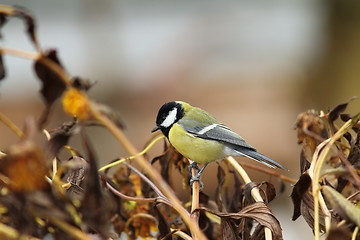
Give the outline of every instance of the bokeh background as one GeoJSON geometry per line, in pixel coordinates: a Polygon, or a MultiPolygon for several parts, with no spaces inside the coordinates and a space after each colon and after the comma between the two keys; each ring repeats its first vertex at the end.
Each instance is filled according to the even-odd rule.
{"type": "MultiPolygon", "coordinates": [[[[165,102],[173,100],[183,100],[207,110],[242,136],[260,151],[287,166],[290,171],[281,173],[294,178],[299,178],[299,151],[294,124],[299,113],[311,108],[326,110],[359,94],[360,86],[360,2],[355,0],[346,1],[336,0],[321,1],[313,0],[293,1],[281,0],[225,1],[105,0],[49,1],[41,0],[1,1],[10,5],[24,6],[36,17],[39,41],[43,48],[56,48],[65,68],[72,76],[80,76],[96,83],[89,93],[92,98],[111,106],[118,111],[127,127],[126,133],[137,148],[141,149],[150,136],[158,109],[165,102]]],[[[21,127],[28,116],[33,116],[38,119],[44,106],[38,93],[40,87],[32,68],[32,61],[5,55],[7,75],[0,87],[0,111],[21,127]]],[[[286,190],[270,205],[282,226],[285,239],[312,239],[312,232],[301,217],[295,222],[291,221],[292,205],[289,196],[292,186],[286,183],[286,190]]],[[[102,164],[127,154],[109,133],[100,128],[88,130],[102,164]]],[[[1,46],[35,51],[24,32],[24,27],[20,19],[11,19],[2,30],[1,46]]],[[[9,129],[0,123],[0,150],[4,150],[18,139],[9,129]]],[[[217,166],[213,164],[204,172],[205,192],[211,195],[217,166]]],[[[58,103],[47,127],[51,129],[67,119],[58,103]]],[[[277,180],[249,170],[252,179],[259,181],[266,180],[278,185],[277,180]]],[[[353,101],[349,108],[349,113],[357,113],[360,108],[359,101],[353,101]]],[[[75,137],[71,144],[81,147],[79,139],[75,137]]]]}

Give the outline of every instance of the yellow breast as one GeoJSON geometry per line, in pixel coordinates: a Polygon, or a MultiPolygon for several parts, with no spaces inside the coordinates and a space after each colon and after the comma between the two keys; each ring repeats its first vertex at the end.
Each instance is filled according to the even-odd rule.
{"type": "Polygon", "coordinates": [[[187,132],[178,124],[174,124],[169,132],[169,140],[176,150],[180,153],[185,157],[189,159],[198,163],[206,163],[222,159],[226,157],[223,144],[213,140],[206,140],[201,138],[195,137],[187,132]]]}

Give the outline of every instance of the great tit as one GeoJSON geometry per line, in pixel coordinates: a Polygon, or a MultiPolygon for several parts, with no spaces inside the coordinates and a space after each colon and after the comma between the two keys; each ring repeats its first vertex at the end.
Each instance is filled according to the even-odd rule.
{"type": "Polygon", "coordinates": [[[199,170],[196,163],[204,164],[204,166],[199,172],[197,176],[191,181],[199,180],[200,176],[207,164],[214,161],[223,159],[229,156],[244,156],[250,158],[268,166],[274,168],[286,169],[283,165],[256,151],[256,149],[250,145],[239,135],[226,126],[220,123],[211,115],[200,108],[194,107],[187,103],[182,101],[172,101],[164,104],[159,111],[156,120],[156,126],[151,132],[159,130],[167,137],[169,141],[176,150],[185,157],[194,162],[191,166],[195,167],[199,170]]]}

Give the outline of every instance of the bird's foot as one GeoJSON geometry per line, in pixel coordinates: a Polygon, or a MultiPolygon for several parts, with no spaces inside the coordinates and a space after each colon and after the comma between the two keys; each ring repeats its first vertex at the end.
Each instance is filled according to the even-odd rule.
{"type": "Polygon", "coordinates": [[[189,166],[189,170],[191,174],[192,173],[192,169],[196,169],[198,171],[196,175],[191,177],[190,180],[190,184],[191,188],[193,187],[193,183],[196,181],[200,182],[199,183],[199,187],[200,191],[203,189],[204,185],[202,181],[200,179],[202,173],[208,164],[209,163],[203,164],[205,165],[201,168],[198,166],[196,162],[192,162],[189,166]]]}
{"type": "Polygon", "coordinates": [[[203,189],[204,185],[200,178],[201,173],[200,175],[199,173],[196,175],[191,177],[190,180],[190,187],[193,188],[194,181],[195,182],[199,182],[199,191],[201,191],[203,189]]]}
{"type": "Polygon", "coordinates": [[[193,169],[197,169],[195,170],[200,171],[201,170],[199,166],[198,166],[196,162],[191,162],[188,167],[189,172],[193,171],[191,170],[193,169]]]}

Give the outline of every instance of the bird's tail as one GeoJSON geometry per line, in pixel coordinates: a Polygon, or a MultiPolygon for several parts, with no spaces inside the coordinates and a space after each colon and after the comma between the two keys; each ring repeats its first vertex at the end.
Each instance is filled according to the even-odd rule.
{"type": "Polygon", "coordinates": [[[260,153],[259,153],[255,150],[247,148],[242,147],[241,149],[236,149],[236,153],[237,151],[239,154],[247,157],[257,161],[272,168],[278,168],[286,170],[288,170],[288,169],[279,163],[264,155],[260,153]]]}

